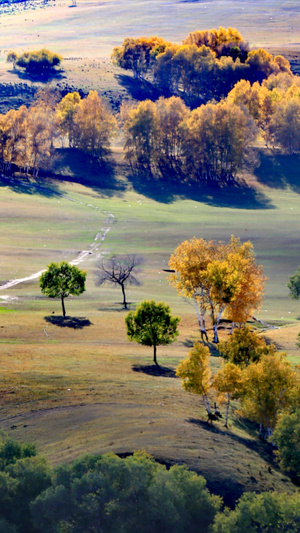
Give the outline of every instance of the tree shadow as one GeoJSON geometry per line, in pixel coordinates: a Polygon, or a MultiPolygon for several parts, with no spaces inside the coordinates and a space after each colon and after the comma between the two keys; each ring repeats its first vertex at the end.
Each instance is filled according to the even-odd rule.
{"type": "Polygon", "coordinates": [[[191,199],[215,207],[225,207],[243,209],[270,209],[274,208],[270,200],[261,192],[247,185],[243,180],[225,185],[217,182],[208,183],[180,181],[180,178],[175,179],[157,178],[153,176],[150,177],[140,173],[133,173],[126,176],[136,192],[163,204],[170,204],[179,199],[191,199]]]}
{"type": "Polygon", "coordinates": [[[50,179],[32,178],[13,176],[6,176],[0,173],[0,187],[6,187],[10,188],[13,192],[21,194],[34,195],[38,195],[49,198],[54,197],[60,197],[61,195],[57,185],[54,181],[50,179]]]}
{"type": "Polygon", "coordinates": [[[126,188],[126,184],[116,179],[116,164],[113,160],[109,152],[104,153],[102,159],[95,158],[79,150],[72,148],[60,148],[55,151],[56,156],[51,173],[46,170],[45,174],[54,178],[82,184],[108,197],[115,196],[122,196],[126,188]]]}
{"type": "Polygon", "coordinates": [[[260,156],[260,165],[255,169],[254,173],[260,183],[272,188],[283,189],[289,186],[295,193],[300,193],[300,182],[299,177],[300,159],[300,155],[286,155],[273,153],[273,154],[262,152],[260,156]]]}
{"type": "Polygon", "coordinates": [[[33,83],[49,83],[53,81],[62,80],[68,77],[64,74],[64,69],[48,69],[41,73],[30,73],[25,71],[27,70],[22,70],[18,68],[8,70],[9,73],[17,75],[20,80],[29,81],[33,83]]]}
{"type": "Polygon", "coordinates": [[[273,450],[271,444],[261,440],[255,440],[246,438],[230,432],[230,430],[223,429],[207,421],[193,418],[186,419],[187,422],[198,426],[213,433],[225,436],[229,439],[238,443],[259,454],[265,460],[270,463],[274,464],[274,459],[273,450]]]}
{"type": "Polygon", "coordinates": [[[117,312],[127,312],[131,310],[130,304],[128,302],[128,306],[126,309],[124,306],[122,303],[123,302],[119,302],[114,305],[108,306],[99,307],[98,310],[98,311],[103,312],[112,312],[110,311],[117,312]]]}
{"type": "Polygon", "coordinates": [[[90,320],[85,318],[86,317],[73,317],[65,316],[67,317],[60,316],[56,316],[50,315],[50,316],[43,317],[45,321],[52,324],[53,325],[58,326],[63,328],[82,329],[89,326],[93,325],[93,324],[90,320]]]}
{"type": "Polygon", "coordinates": [[[194,344],[194,342],[197,342],[195,341],[197,340],[193,341],[190,339],[186,339],[180,343],[182,344],[182,345],[188,348],[192,348],[194,344]]]}
{"type": "Polygon", "coordinates": [[[132,370],[135,372],[145,373],[145,374],[153,376],[161,377],[176,378],[176,375],[174,370],[167,367],[160,366],[156,365],[140,365],[136,364],[132,366],[132,370]]]}
{"type": "Polygon", "coordinates": [[[119,84],[126,89],[130,96],[136,100],[143,101],[141,100],[150,99],[154,101],[158,99],[162,95],[149,81],[145,80],[136,79],[132,76],[127,74],[116,74],[115,77],[119,84]]]}

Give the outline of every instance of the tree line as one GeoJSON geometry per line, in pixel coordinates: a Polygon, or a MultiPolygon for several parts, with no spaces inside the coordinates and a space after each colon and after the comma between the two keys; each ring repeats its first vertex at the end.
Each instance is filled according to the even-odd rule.
{"type": "Polygon", "coordinates": [[[81,98],[78,92],[69,93],[61,99],[59,92],[48,89],[38,91],[37,96],[31,106],[27,107],[23,105],[18,110],[11,110],[4,115],[0,115],[0,164],[3,171],[7,172],[13,164],[25,172],[37,175],[41,166],[47,167],[56,144],[60,142],[62,144],[67,141],[68,145],[84,152],[90,156],[100,158],[104,156],[109,148],[111,139],[117,127],[117,123],[115,118],[104,100],[99,97],[97,91],[90,91],[86,98],[81,98]]]}
{"type": "Polygon", "coordinates": [[[133,72],[135,78],[147,78],[165,96],[181,96],[187,104],[194,107],[213,99],[224,98],[237,82],[242,79],[261,82],[272,74],[286,73],[291,75],[290,64],[285,58],[279,55],[274,57],[263,49],[252,50],[236,28],[221,28],[217,29],[191,32],[181,45],[169,42],[157,36],[132,38],[126,38],[121,46],[114,49],[112,55],[113,62],[122,68],[133,72]]]}
{"type": "Polygon", "coordinates": [[[240,80],[223,101],[205,104],[191,111],[180,97],[160,98],[155,102],[146,100],[130,107],[122,105],[118,120],[95,90],[90,92],[87,97],[81,98],[78,92],[67,93],[62,99],[57,91],[50,90],[39,91],[33,104],[28,108],[24,106],[0,116],[0,163],[4,171],[8,171],[13,163],[26,172],[32,172],[35,176],[41,166],[47,167],[55,148],[61,143],[84,152],[90,157],[102,159],[107,154],[118,125],[123,129],[125,158],[130,164],[133,171],[184,182],[206,183],[210,182],[229,183],[235,180],[238,172],[254,161],[253,143],[260,136],[267,145],[280,146],[283,151],[292,154],[300,150],[300,78],[280,74],[269,78],[261,84],[240,80]]]}
{"type": "Polygon", "coordinates": [[[95,455],[86,455],[67,465],[63,463],[53,468],[43,457],[38,455],[33,444],[21,444],[3,434],[0,441],[0,533],[80,533],[84,532],[121,533],[183,533],[187,531],[194,533],[230,533],[234,531],[265,532],[280,533],[284,532],[295,533],[299,531],[300,511],[300,496],[274,492],[244,493],[233,510],[224,507],[221,498],[209,492],[204,478],[183,466],[175,465],[168,469],[144,452],[137,452],[124,459],[113,454],[95,455]]]}
{"type": "Polygon", "coordinates": [[[230,182],[234,180],[240,170],[253,162],[253,142],[261,137],[268,146],[280,147],[282,151],[291,154],[300,151],[300,78],[287,75],[276,75],[260,84],[256,81],[253,85],[248,81],[240,80],[229,93],[226,99],[219,102],[205,104],[193,110],[189,109],[179,97],[161,98],[155,102],[147,100],[123,111],[125,138],[124,150],[126,158],[134,170],[162,176],[171,175],[183,180],[230,182]]]}

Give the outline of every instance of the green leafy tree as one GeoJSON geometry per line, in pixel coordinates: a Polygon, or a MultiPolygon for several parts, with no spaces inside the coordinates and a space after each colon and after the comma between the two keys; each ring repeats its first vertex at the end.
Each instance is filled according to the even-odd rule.
{"type": "Polygon", "coordinates": [[[187,530],[187,523],[189,533],[207,533],[220,506],[220,498],[209,494],[204,478],[182,466],[172,466],[168,471],[165,466],[155,462],[153,458],[142,452],[135,452],[133,456],[122,459],[112,454],[107,454],[97,458],[85,458],[74,465],[64,466],[64,478],[60,475],[56,478],[54,485],[38,497],[32,505],[33,519],[38,531],[45,533],[62,532],[83,533],[101,531],[108,533],[180,533],[187,530]]]}
{"type": "Polygon", "coordinates": [[[40,278],[40,285],[42,293],[51,298],[61,298],[63,317],[66,316],[64,301],[69,295],[81,295],[85,290],[86,272],[78,269],[77,267],[66,262],[62,262],[60,263],[51,263],[48,267],[47,271],[42,274],[40,278]]]}
{"type": "Polygon", "coordinates": [[[1,435],[0,450],[0,470],[2,470],[7,466],[14,463],[18,460],[27,457],[36,456],[36,449],[34,445],[30,443],[26,443],[22,444],[10,438],[4,433],[1,435]]]}
{"type": "Polygon", "coordinates": [[[280,465],[283,469],[291,471],[300,477],[300,445],[299,447],[300,439],[300,406],[294,412],[282,414],[279,419],[273,435],[272,439],[278,448],[278,452],[277,452],[280,465]]]}
{"type": "Polygon", "coordinates": [[[131,312],[126,316],[125,321],[127,329],[127,334],[130,339],[131,340],[147,346],[153,346],[154,353],[153,358],[155,364],[158,366],[156,354],[158,345],[167,345],[173,342],[179,334],[177,328],[180,318],[171,316],[170,307],[163,302],[157,303],[153,300],[149,301],[143,301],[137,308],[135,312],[131,312]]]}
{"type": "Polygon", "coordinates": [[[290,279],[287,285],[290,291],[290,295],[292,299],[299,299],[300,295],[300,268],[298,268],[294,275],[290,277],[290,279]]]}
{"type": "Polygon", "coordinates": [[[295,533],[299,532],[300,516],[300,495],[296,493],[292,495],[288,494],[281,494],[274,492],[265,492],[260,494],[250,493],[243,494],[234,510],[225,509],[224,513],[218,513],[212,531],[216,533],[255,533],[262,532],[267,533],[295,533]]]}

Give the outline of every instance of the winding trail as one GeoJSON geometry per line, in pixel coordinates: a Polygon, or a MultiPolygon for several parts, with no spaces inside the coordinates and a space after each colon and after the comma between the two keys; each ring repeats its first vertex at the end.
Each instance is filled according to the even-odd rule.
{"type": "MultiPolygon", "coordinates": [[[[103,226],[94,238],[93,242],[87,250],[80,251],[76,259],[70,261],[70,265],[78,265],[88,258],[88,256],[92,255],[95,251],[99,245],[99,241],[103,243],[114,222],[116,222],[116,218],[113,214],[106,211],[102,210],[97,206],[77,200],[67,195],[61,195],[60,197],[73,202],[83,205],[87,207],[92,208],[101,213],[106,214],[106,218],[103,226]]],[[[46,271],[46,269],[44,269],[27,276],[27,277],[10,280],[4,284],[0,285],[0,290],[5,290],[15,286],[19,284],[37,279],[41,276],[42,273],[46,271]]],[[[52,191],[45,187],[39,186],[39,189],[42,189],[46,191],[52,191]]],[[[26,186],[31,187],[31,185],[27,185],[22,183],[22,186],[26,186]]],[[[2,296],[1,299],[5,299],[2,296]]]]}

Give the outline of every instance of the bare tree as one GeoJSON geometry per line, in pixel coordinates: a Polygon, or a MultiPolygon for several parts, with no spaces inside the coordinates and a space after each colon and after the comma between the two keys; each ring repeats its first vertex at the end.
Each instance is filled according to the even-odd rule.
{"type": "Polygon", "coordinates": [[[134,254],[130,255],[114,255],[108,261],[103,261],[98,265],[99,271],[96,272],[97,278],[96,285],[99,286],[107,282],[115,286],[119,285],[122,291],[124,308],[127,309],[127,305],[125,289],[126,285],[141,285],[141,283],[137,277],[140,272],[140,266],[144,263],[143,257],[134,254]]]}

